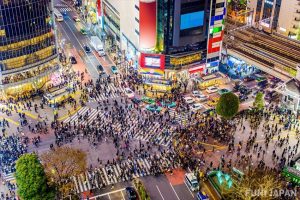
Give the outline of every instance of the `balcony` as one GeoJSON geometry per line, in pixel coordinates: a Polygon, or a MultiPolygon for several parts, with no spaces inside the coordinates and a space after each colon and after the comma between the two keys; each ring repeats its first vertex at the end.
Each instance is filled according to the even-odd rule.
{"type": "Polygon", "coordinates": [[[26,83],[33,82],[33,81],[46,76],[58,70],[60,67],[61,66],[57,65],[53,67],[52,67],[41,73],[37,75],[29,77],[30,78],[26,78],[13,82],[3,83],[3,80],[1,84],[0,82],[0,87],[1,89],[5,89],[11,87],[19,85],[26,83]]]}
{"type": "Polygon", "coordinates": [[[295,17],[294,20],[296,21],[300,21],[300,17],[295,17]]]}

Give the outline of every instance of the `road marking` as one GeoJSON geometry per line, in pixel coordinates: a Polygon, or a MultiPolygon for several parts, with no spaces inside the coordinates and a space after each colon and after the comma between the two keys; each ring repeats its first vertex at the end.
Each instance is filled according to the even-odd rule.
{"type": "Polygon", "coordinates": [[[67,33],[61,24],[62,23],[58,23],[61,27],[61,28],[65,33],[65,34],[70,42],[71,42],[71,40],[67,33]]]}
{"type": "Polygon", "coordinates": [[[176,196],[178,200],[180,200],[180,199],[177,194],[174,188],[171,183],[169,183],[176,196]]]}
{"type": "Polygon", "coordinates": [[[194,194],[193,193],[188,186],[184,180],[184,183],[186,187],[187,187],[193,198],[194,198],[194,194]]]}
{"type": "MultiPolygon", "coordinates": [[[[65,23],[68,27],[75,38],[82,49],[84,50],[84,49],[82,45],[79,40],[70,27],[67,23],[65,23]]],[[[96,70],[97,72],[97,70],[96,66],[92,63],[86,52],[84,51],[84,52],[86,56],[89,60],[91,63],[91,64],[96,70]]],[[[71,19],[68,15],[68,19],[71,20],[71,19]]],[[[91,74],[87,67],[86,68],[89,72],[91,74]]],[[[98,59],[97,61],[99,62],[98,59]]]]}
{"type": "Polygon", "coordinates": [[[156,187],[159,193],[163,200],[164,200],[164,198],[158,186],[156,184],[156,187]]]}
{"type": "Polygon", "coordinates": [[[18,126],[21,125],[19,123],[9,118],[3,117],[5,119],[9,122],[10,122],[18,126]]]}
{"type": "MultiPolygon", "coordinates": [[[[98,197],[107,196],[107,195],[115,193],[120,192],[124,190],[125,190],[125,188],[121,188],[123,189],[120,189],[109,192],[102,194],[92,197],[90,197],[90,200],[92,199],[96,199],[98,197]]],[[[86,198],[85,200],[87,200],[86,198]]]]}
{"type": "MultiPolygon", "coordinates": [[[[59,118],[58,121],[61,121],[69,117],[69,114],[65,114],[65,115],[59,118]]],[[[80,105],[76,110],[71,111],[70,114],[71,114],[70,117],[75,114],[78,110],[82,108],[80,105]]]]}
{"type": "Polygon", "coordinates": [[[124,193],[123,195],[123,191],[121,191],[122,196],[123,200],[125,200],[124,193]]]}
{"type": "Polygon", "coordinates": [[[108,195],[109,200],[111,200],[111,198],[109,194],[108,195]]]}

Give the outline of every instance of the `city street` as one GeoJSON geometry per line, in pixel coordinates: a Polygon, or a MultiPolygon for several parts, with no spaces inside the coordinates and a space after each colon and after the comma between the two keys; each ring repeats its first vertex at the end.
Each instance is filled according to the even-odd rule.
{"type": "MultiPolygon", "coordinates": [[[[4,38],[0,45],[1,88],[0,119],[0,200],[62,199],[95,200],[193,200],[250,199],[245,193],[252,192],[262,188],[271,191],[299,190],[300,178],[299,148],[300,128],[299,114],[300,104],[300,80],[299,55],[300,43],[265,29],[266,22],[261,20],[252,26],[239,12],[251,5],[230,5],[238,2],[182,1],[89,1],[55,0],[51,2],[27,2],[21,5],[14,2],[0,2],[0,13],[4,13],[0,25],[0,38],[4,38]],[[256,170],[260,172],[253,182],[247,180],[256,170]],[[25,11],[24,16],[15,10],[18,6],[25,11]],[[231,13],[227,23],[226,16],[228,9],[231,13]]],[[[284,195],[275,199],[295,200],[284,195]]],[[[257,199],[270,200],[274,197],[263,198],[259,193],[257,199]]]]}

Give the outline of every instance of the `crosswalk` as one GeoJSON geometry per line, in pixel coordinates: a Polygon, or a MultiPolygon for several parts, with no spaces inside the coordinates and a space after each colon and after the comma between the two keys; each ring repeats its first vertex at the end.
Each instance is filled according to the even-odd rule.
{"type": "Polygon", "coordinates": [[[14,173],[10,173],[8,174],[4,174],[3,176],[3,180],[7,181],[11,181],[15,180],[14,173]]]}
{"type": "Polygon", "coordinates": [[[72,9],[68,7],[62,7],[64,8],[59,8],[57,9],[61,12],[71,12],[72,10],[72,9]]]}
{"type": "Polygon", "coordinates": [[[69,7],[65,4],[57,3],[59,4],[55,4],[55,7],[69,7]]]}
{"type": "Polygon", "coordinates": [[[187,112],[176,112],[176,110],[174,109],[169,109],[169,113],[171,118],[173,119],[174,118],[176,122],[181,123],[179,124],[184,124],[188,122],[189,120],[189,116],[191,115],[187,112]]]}
{"type": "Polygon", "coordinates": [[[116,163],[100,167],[93,171],[87,171],[84,173],[77,176],[73,176],[72,179],[77,193],[82,193],[82,192],[97,188],[102,188],[109,185],[118,183],[120,182],[129,181],[135,178],[151,175],[158,173],[163,172],[169,169],[172,169],[180,167],[180,163],[175,163],[169,159],[161,155],[160,157],[153,159],[153,157],[144,158],[140,158],[132,160],[124,160],[121,162],[116,163]]]}
{"type": "Polygon", "coordinates": [[[107,93],[103,92],[98,93],[93,97],[90,98],[90,101],[103,101],[109,99],[114,99],[119,98],[121,93],[124,93],[124,89],[120,87],[116,87],[116,86],[112,84],[108,84],[107,87],[107,93]]]}
{"type": "Polygon", "coordinates": [[[157,122],[147,121],[144,119],[139,119],[134,115],[128,115],[124,120],[125,124],[130,124],[130,126],[125,126],[121,123],[117,121],[113,123],[108,117],[108,113],[101,110],[97,110],[92,108],[82,107],[76,114],[64,120],[63,123],[67,123],[79,125],[87,125],[94,124],[98,123],[100,128],[103,128],[111,126],[116,134],[122,135],[129,138],[143,141],[147,141],[164,146],[168,146],[172,145],[172,141],[174,134],[175,127],[171,127],[166,125],[164,126],[157,122]]]}

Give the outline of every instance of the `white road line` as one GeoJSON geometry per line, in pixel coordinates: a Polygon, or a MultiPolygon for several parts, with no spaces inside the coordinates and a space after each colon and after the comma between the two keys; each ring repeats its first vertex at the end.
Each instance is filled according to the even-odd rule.
{"type": "Polygon", "coordinates": [[[65,30],[61,24],[62,23],[56,23],[56,27],[58,24],[60,25],[62,30],[64,31],[66,36],[70,42],[71,43],[72,42],[70,38],[65,30]]]}
{"type": "Polygon", "coordinates": [[[107,195],[109,199],[110,200],[111,200],[111,198],[109,194],[107,195]]]}
{"type": "Polygon", "coordinates": [[[178,200],[180,200],[180,199],[175,190],[171,183],[169,183],[176,196],[178,200]]]}
{"type": "Polygon", "coordinates": [[[156,184],[156,187],[159,193],[163,200],[164,200],[164,198],[158,186],[156,184]]]}
{"type": "MultiPolygon", "coordinates": [[[[123,189],[120,189],[109,192],[95,196],[94,196],[89,199],[96,199],[98,197],[107,196],[107,195],[115,193],[124,191],[125,189],[126,188],[121,188],[123,189]]],[[[86,198],[85,200],[87,200],[86,198]]]]}
{"type": "Polygon", "coordinates": [[[122,197],[123,199],[121,200],[125,200],[125,198],[123,192],[124,191],[121,191],[122,197]]]}
{"type": "Polygon", "coordinates": [[[194,199],[194,194],[193,193],[188,186],[184,180],[184,182],[185,186],[187,187],[191,194],[194,199]]]}
{"type": "MultiPolygon", "coordinates": [[[[96,66],[92,63],[90,58],[89,58],[82,45],[75,34],[74,33],[71,28],[68,24],[69,23],[65,23],[68,27],[75,38],[82,49],[84,53],[91,63],[91,65],[95,68],[96,72],[97,70],[96,66]]],[[[71,19],[68,15],[68,19],[71,20],[71,19]]],[[[86,69],[88,70],[87,66],[86,69]]],[[[90,71],[89,73],[91,74],[90,71]]]]}

